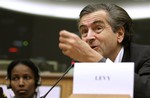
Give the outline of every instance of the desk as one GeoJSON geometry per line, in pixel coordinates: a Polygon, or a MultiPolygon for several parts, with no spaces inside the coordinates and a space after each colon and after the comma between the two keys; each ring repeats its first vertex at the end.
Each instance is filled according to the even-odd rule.
{"type": "MultiPolygon", "coordinates": [[[[58,84],[60,87],[61,85],[61,98],[69,98],[69,97],[72,93],[73,78],[72,75],[67,74],[58,84]]],[[[60,77],[62,76],[62,73],[49,73],[47,74],[41,74],[42,81],[42,85],[46,85],[50,86],[54,85],[59,78],[60,77]]],[[[6,73],[4,72],[0,72],[0,84],[4,84],[5,86],[6,82],[5,77],[6,77],[6,73]]]]}

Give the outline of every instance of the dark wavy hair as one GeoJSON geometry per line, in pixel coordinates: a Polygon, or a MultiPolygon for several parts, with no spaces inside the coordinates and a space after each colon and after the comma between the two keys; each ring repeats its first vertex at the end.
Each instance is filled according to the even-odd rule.
{"type": "Polygon", "coordinates": [[[34,74],[35,80],[35,84],[36,88],[39,84],[38,82],[40,81],[39,69],[38,68],[31,60],[25,59],[17,59],[19,60],[15,60],[11,62],[8,66],[7,71],[7,77],[11,82],[11,75],[13,68],[19,64],[22,64],[30,68],[34,74]]]}
{"type": "Polygon", "coordinates": [[[88,5],[82,9],[82,11],[80,13],[79,18],[79,22],[81,18],[85,15],[92,13],[96,11],[103,10],[108,14],[108,18],[107,21],[110,25],[114,33],[115,32],[121,27],[124,27],[125,32],[124,35],[125,35],[123,40],[121,44],[125,47],[128,47],[130,44],[132,40],[133,34],[133,29],[132,24],[133,26],[132,20],[126,11],[122,8],[114,4],[105,3],[102,3],[98,4],[94,4],[88,5]]]}

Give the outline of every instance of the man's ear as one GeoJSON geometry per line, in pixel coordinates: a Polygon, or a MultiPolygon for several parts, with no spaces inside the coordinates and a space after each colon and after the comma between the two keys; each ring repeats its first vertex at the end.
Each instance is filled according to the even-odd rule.
{"type": "Polygon", "coordinates": [[[117,39],[118,43],[121,43],[123,41],[125,33],[124,27],[122,26],[118,29],[117,34],[117,39]]]}

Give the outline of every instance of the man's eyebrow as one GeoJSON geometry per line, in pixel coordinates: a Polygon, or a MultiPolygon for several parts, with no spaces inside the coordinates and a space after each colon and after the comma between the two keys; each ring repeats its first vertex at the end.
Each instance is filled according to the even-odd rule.
{"type": "MultiPolygon", "coordinates": [[[[104,22],[100,20],[96,20],[98,21],[94,21],[93,23],[90,24],[104,24],[104,22]]],[[[79,24],[79,28],[86,27],[86,25],[82,25],[84,24],[80,25],[79,24]]]]}
{"type": "Polygon", "coordinates": [[[104,24],[104,22],[99,20],[97,21],[95,21],[91,24],[98,24],[96,23],[104,24]]]}
{"type": "Polygon", "coordinates": [[[84,25],[81,25],[80,24],[79,29],[87,26],[84,25]]]}

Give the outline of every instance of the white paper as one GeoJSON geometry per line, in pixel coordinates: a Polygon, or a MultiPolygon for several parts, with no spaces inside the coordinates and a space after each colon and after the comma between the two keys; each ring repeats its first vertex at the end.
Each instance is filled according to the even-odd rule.
{"type": "Polygon", "coordinates": [[[134,63],[75,63],[73,81],[73,94],[127,94],[131,96],[131,98],[133,98],[133,92],[134,74],[134,63]]]}
{"type": "MultiPolygon", "coordinates": [[[[61,98],[61,87],[59,86],[55,86],[49,93],[46,97],[47,98],[61,98]]],[[[50,89],[52,86],[39,86],[40,96],[42,96],[46,94],[50,89]]]]}

